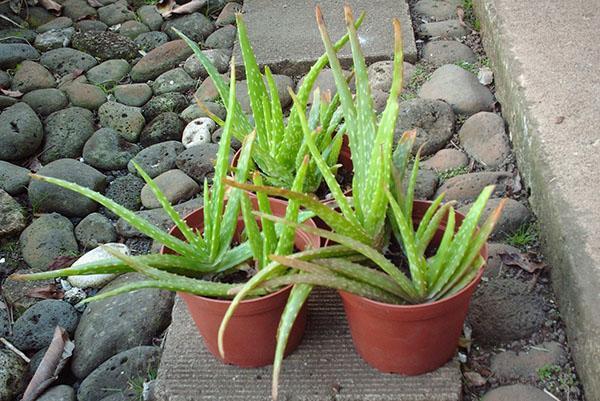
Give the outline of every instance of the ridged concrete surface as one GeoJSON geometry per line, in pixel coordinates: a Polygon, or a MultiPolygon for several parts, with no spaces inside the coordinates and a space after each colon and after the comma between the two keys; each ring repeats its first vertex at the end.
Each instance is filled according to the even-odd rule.
{"type": "MultiPolygon", "coordinates": [[[[383,374],[371,368],[355,353],[346,323],[342,305],[336,293],[331,291],[318,291],[309,298],[309,319],[304,339],[299,348],[284,361],[280,389],[280,401],[324,401],[328,400],[353,401],[459,401],[461,394],[461,376],[457,361],[453,361],[432,373],[415,377],[405,377],[389,374],[383,374]]],[[[178,297],[173,313],[173,322],[168,333],[158,374],[157,392],[161,401],[218,401],[265,401],[270,399],[271,368],[243,369],[221,364],[205,349],[183,302],[178,297]]],[[[253,342],[249,338],[249,347],[253,342]]]]}

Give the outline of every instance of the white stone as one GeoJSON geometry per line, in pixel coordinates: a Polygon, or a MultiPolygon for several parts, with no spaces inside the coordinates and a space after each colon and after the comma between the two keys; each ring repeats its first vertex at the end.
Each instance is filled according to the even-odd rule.
{"type": "Polygon", "coordinates": [[[216,129],[216,123],[211,119],[206,117],[203,117],[192,120],[185,128],[182,135],[182,143],[186,148],[210,142],[211,138],[211,133],[216,129]]]}
{"type": "Polygon", "coordinates": [[[493,75],[493,71],[488,67],[484,66],[484,67],[480,68],[477,76],[480,83],[484,85],[490,85],[493,81],[494,77],[493,75]]]}
{"type": "MultiPolygon", "coordinates": [[[[105,247],[109,247],[125,255],[130,255],[130,250],[126,245],[118,243],[108,243],[101,246],[97,247],[86,253],[73,263],[72,267],[76,267],[85,264],[100,261],[100,260],[112,258],[113,257],[102,248],[105,247]]],[[[69,276],[68,280],[72,286],[80,288],[100,288],[117,276],[117,274],[95,274],[91,275],[69,276]]]]}

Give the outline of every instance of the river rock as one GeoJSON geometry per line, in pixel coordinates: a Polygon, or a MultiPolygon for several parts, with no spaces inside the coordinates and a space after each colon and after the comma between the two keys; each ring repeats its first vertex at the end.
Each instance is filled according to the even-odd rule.
{"type": "Polygon", "coordinates": [[[137,36],[134,42],[139,49],[147,53],[164,44],[168,42],[169,40],[168,36],[165,33],[156,31],[149,32],[143,33],[137,36]]]}
{"type": "Polygon", "coordinates": [[[117,240],[116,232],[111,221],[106,217],[99,213],[92,213],[80,221],[75,228],[75,235],[77,240],[82,247],[86,249],[90,249],[98,246],[99,245],[113,242],[117,240]]]}
{"type": "Polygon", "coordinates": [[[163,18],[154,5],[144,5],[137,10],[137,14],[141,22],[147,26],[153,31],[159,31],[163,22],[163,18]]]}
{"type": "Polygon", "coordinates": [[[447,39],[460,38],[468,34],[467,28],[460,23],[457,18],[456,20],[450,20],[435,22],[428,22],[420,25],[416,32],[419,37],[424,38],[438,38],[447,39]]]}
{"type": "Polygon", "coordinates": [[[76,27],[78,31],[83,32],[102,32],[107,31],[108,27],[105,23],[97,20],[83,20],[76,23],[76,27]]]}
{"type": "Polygon", "coordinates": [[[63,4],[63,15],[72,19],[73,20],[78,21],[88,17],[95,17],[97,14],[96,9],[90,6],[86,1],[82,0],[66,0],[63,4]]]}
{"type": "Polygon", "coordinates": [[[219,146],[219,145],[211,143],[206,143],[190,147],[178,155],[176,161],[177,167],[199,183],[203,183],[206,178],[211,179],[214,172],[214,167],[219,146]]]}
{"type": "Polygon", "coordinates": [[[533,386],[520,384],[512,384],[514,385],[502,386],[491,390],[485,394],[481,400],[485,401],[554,401],[557,399],[545,393],[541,390],[533,386]]]}
{"type": "Polygon", "coordinates": [[[131,142],[136,142],[145,124],[145,120],[139,108],[123,105],[116,102],[110,101],[105,103],[100,107],[98,112],[100,123],[103,127],[108,127],[117,131],[127,140],[131,142]]]}
{"type": "Polygon", "coordinates": [[[53,19],[46,23],[42,25],[37,27],[36,30],[39,33],[43,33],[55,29],[60,29],[67,28],[73,26],[73,20],[68,17],[62,16],[53,19]]]}
{"type": "MultiPolygon", "coordinates": [[[[140,178],[132,174],[128,174],[117,178],[110,183],[106,191],[105,196],[130,210],[136,211],[140,209],[141,205],[141,201],[140,197],[141,191],[144,185],[144,181],[140,178]]],[[[113,213],[104,208],[104,212],[111,217],[117,217],[113,213]]]]}
{"type": "Polygon", "coordinates": [[[11,195],[16,195],[25,191],[27,188],[29,181],[29,175],[30,171],[27,169],[4,161],[0,161],[0,188],[11,195]]]}
{"type": "Polygon", "coordinates": [[[176,68],[162,74],[156,79],[152,85],[152,88],[155,95],[160,95],[169,92],[182,92],[190,90],[194,88],[197,82],[191,78],[185,71],[183,68],[176,68]]]}
{"type": "Polygon", "coordinates": [[[66,47],[70,46],[71,38],[74,32],[74,28],[70,27],[68,28],[58,29],[54,29],[38,35],[35,40],[34,45],[38,50],[42,51],[48,51],[54,49],[66,47]]]}
{"type": "Polygon", "coordinates": [[[18,234],[25,228],[27,221],[22,208],[20,204],[15,200],[6,192],[0,188],[0,238],[4,238],[13,235],[18,234]]]}
{"type": "MultiPolygon", "coordinates": [[[[520,202],[510,198],[505,201],[504,209],[491,234],[491,238],[498,239],[504,239],[515,233],[521,226],[528,223],[532,220],[533,216],[530,210],[520,202]]],[[[499,204],[502,199],[490,199],[487,204],[482,215],[482,221],[484,221],[499,204]]],[[[470,203],[456,210],[462,213],[466,213],[470,208],[470,203]]]]}
{"type": "Polygon", "coordinates": [[[140,107],[144,105],[152,96],[152,90],[149,85],[142,83],[134,84],[120,85],[114,88],[113,93],[116,99],[119,103],[124,104],[129,106],[140,107]]]}
{"type": "Polygon", "coordinates": [[[480,344],[498,345],[528,337],[540,329],[544,322],[545,318],[543,307],[544,299],[539,295],[529,291],[528,284],[515,278],[499,278],[481,285],[477,290],[472,299],[469,311],[468,320],[473,329],[473,338],[480,344]]]}
{"type": "Polygon", "coordinates": [[[505,124],[503,118],[495,113],[485,112],[480,112],[467,119],[459,131],[459,136],[462,146],[469,155],[486,166],[492,168],[497,168],[504,162],[511,153],[508,137],[505,132],[505,124]]]}
{"type": "Polygon", "coordinates": [[[439,172],[462,168],[468,165],[468,158],[462,151],[455,149],[441,149],[430,158],[421,163],[423,166],[439,172]]]}
{"type": "Polygon", "coordinates": [[[117,33],[109,31],[105,32],[91,31],[89,32],[80,32],[73,35],[72,42],[73,47],[86,52],[103,61],[113,59],[121,59],[130,60],[135,58],[138,54],[137,45],[130,39],[117,33]]]}
{"type": "Polygon", "coordinates": [[[43,66],[33,61],[25,60],[18,67],[12,80],[12,89],[24,93],[26,93],[37,89],[52,88],[56,86],[56,81],[52,74],[43,66]]]}
{"type": "Polygon", "coordinates": [[[37,113],[42,116],[46,116],[51,114],[64,108],[68,105],[68,99],[62,91],[52,88],[48,88],[46,89],[39,89],[31,91],[23,96],[22,101],[26,103],[37,113]]]}
{"type": "Polygon", "coordinates": [[[74,332],[79,320],[79,315],[73,306],[66,302],[59,300],[47,299],[37,303],[30,308],[16,320],[13,328],[12,343],[19,349],[23,351],[36,351],[41,349],[50,345],[56,326],[64,328],[70,335],[74,332]]]}
{"type": "MultiPolygon", "coordinates": [[[[173,221],[162,208],[157,208],[157,209],[138,211],[136,215],[145,219],[154,225],[166,231],[173,227],[173,221]]],[[[179,215],[183,216],[201,207],[203,203],[201,198],[196,198],[174,206],[174,208],[179,215]]],[[[117,233],[122,236],[127,238],[138,237],[144,237],[141,233],[122,219],[119,219],[116,225],[117,233]]]]}
{"type": "MultiPolygon", "coordinates": [[[[390,90],[393,78],[393,61],[387,60],[379,61],[372,64],[368,67],[367,71],[369,78],[369,83],[372,90],[380,90],[388,94],[390,90]]],[[[412,64],[405,62],[403,64],[403,88],[410,84],[412,75],[413,75],[415,68],[412,64]]],[[[332,94],[333,96],[336,92],[334,90],[332,94]]],[[[387,96],[385,98],[387,101],[387,96]]]]}
{"type": "Polygon", "coordinates": [[[102,128],[94,133],[86,143],[83,149],[83,157],[85,162],[96,168],[104,170],[119,170],[125,168],[130,160],[140,151],[140,147],[136,144],[131,143],[127,141],[117,132],[110,128],[102,128]]]}
{"type": "Polygon", "coordinates": [[[75,106],[85,108],[91,110],[96,110],[107,101],[107,96],[105,92],[96,85],[81,83],[71,83],[63,89],[67,95],[72,105],[75,106]]]}
{"type": "Polygon", "coordinates": [[[397,123],[394,134],[394,142],[397,142],[405,131],[416,129],[416,138],[413,152],[423,146],[421,154],[424,156],[432,154],[444,147],[452,137],[454,125],[455,116],[450,106],[446,103],[440,100],[418,99],[413,99],[400,103],[397,123]]]}
{"type": "MultiPolygon", "coordinates": [[[[118,243],[110,243],[110,242],[90,250],[73,263],[72,267],[80,266],[85,264],[92,263],[107,259],[114,259],[103,247],[108,247],[115,251],[116,251],[125,255],[130,255],[130,250],[126,245],[118,243]]],[[[72,286],[79,288],[100,288],[112,280],[118,275],[114,274],[93,274],[89,275],[69,276],[67,279],[72,286]]]]}
{"type": "MultiPolygon", "coordinates": [[[[196,182],[182,171],[177,169],[172,169],[160,175],[154,179],[155,184],[157,185],[171,204],[175,204],[180,201],[189,199],[194,195],[200,192],[201,188],[196,182]]],[[[159,208],[161,205],[148,185],[147,184],[142,188],[141,197],[142,205],[149,209],[159,208]]]]}
{"type": "MultiPolygon", "coordinates": [[[[81,317],[80,322],[75,333],[75,343],[79,345],[75,349],[70,368],[77,378],[83,378],[87,376],[96,368],[114,355],[136,346],[148,344],[166,328],[170,321],[170,316],[173,303],[173,296],[172,292],[155,289],[144,289],[138,291],[122,294],[89,304],[81,317]]],[[[100,294],[125,284],[143,279],[139,274],[127,273],[113,280],[101,290],[100,294]]]]}
{"type": "Polygon", "coordinates": [[[78,107],[71,107],[66,109],[58,111],[48,116],[45,122],[45,126],[46,136],[44,146],[44,151],[40,158],[43,163],[48,163],[59,159],[68,158],[76,158],[80,156],[84,145],[95,131],[92,111],[78,107]]]}
{"type": "Polygon", "coordinates": [[[477,56],[470,47],[460,42],[453,40],[441,40],[437,41],[428,41],[423,47],[423,60],[435,66],[440,66],[446,64],[453,64],[459,62],[467,62],[473,64],[477,62],[477,56]]]}
{"type": "MultiPolygon", "coordinates": [[[[212,102],[221,98],[214,83],[211,77],[207,77],[200,85],[194,94],[194,99],[197,99],[203,102],[212,102]]],[[[226,75],[222,74],[222,77],[227,83],[229,79],[226,75]]],[[[236,88],[236,90],[236,96],[238,93],[236,88]]]]}
{"type": "Polygon", "coordinates": [[[0,70],[0,87],[5,88],[9,88],[11,84],[11,76],[6,72],[2,70],[0,70]]]}
{"type": "Polygon", "coordinates": [[[181,112],[181,118],[189,124],[193,121],[202,118],[210,118],[209,114],[206,110],[215,115],[225,121],[227,111],[222,104],[210,101],[202,101],[204,107],[200,108],[197,103],[193,103],[186,108],[181,112]]]}
{"type": "Polygon", "coordinates": [[[9,161],[22,159],[30,156],[37,152],[43,138],[43,131],[42,124],[35,112],[30,106],[23,102],[19,102],[5,109],[0,115],[0,147],[0,160],[4,160],[9,161]]]}
{"type": "Polygon", "coordinates": [[[445,101],[452,106],[455,113],[464,114],[469,116],[481,111],[491,111],[495,102],[494,97],[488,88],[482,85],[473,74],[456,65],[447,64],[440,67],[433,73],[428,81],[423,84],[418,93],[419,97],[426,99],[440,99],[445,101]]]}
{"type": "Polygon", "coordinates": [[[211,119],[207,117],[203,117],[192,120],[184,129],[181,141],[186,148],[188,148],[209,143],[211,139],[211,133],[216,129],[216,123],[211,119]]]}
{"type": "MultiPolygon", "coordinates": [[[[153,178],[171,169],[175,168],[176,160],[177,155],[184,151],[185,147],[179,141],[168,141],[155,144],[144,149],[133,158],[132,160],[139,164],[142,169],[152,178],[153,178]]],[[[136,170],[131,161],[128,165],[128,170],[132,173],[136,173],[136,170]]]]}
{"type": "Polygon", "coordinates": [[[519,249],[513,246],[507,244],[496,242],[488,242],[488,257],[486,265],[484,271],[484,277],[489,279],[493,279],[501,277],[503,271],[505,271],[510,268],[505,265],[502,261],[501,254],[522,253],[519,249]]]}
{"type": "Polygon", "coordinates": [[[43,393],[36,401],[76,401],[75,397],[75,393],[74,389],[70,386],[66,385],[59,385],[50,388],[43,393]]]}
{"type": "Polygon", "coordinates": [[[212,33],[205,41],[205,46],[215,49],[227,49],[232,48],[236,38],[237,30],[234,25],[227,25],[212,33]]]}
{"type": "Polygon", "coordinates": [[[95,401],[103,399],[106,396],[113,395],[115,391],[126,391],[130,386],[131,381],[140,378],[146,378],[149,371],[156,371],[160,362],[161,348],[154,346],[140,346],[119,353],[105,362],[97,368],[82,382],[77,394],[78,401],[95,401]]]}
{"type": "Polygon", "coordinates": [[[205,16],[195,11],[194,13],[174,18],[166,22],[162,25],[162,29],[173,41],[180,38],[172,28],[176,28],[193,41],[198,42],[202,41],[215,30],[215,25],[205,16]]]}
{"type": "Polygon", "coordinates": [[[27,376],[26,378],[27,367],[26,363],[17,355],[12,351],[6,348],[2,348],[0,351],[0,399],[5,400],[13,400],[24,390],[27,383],[27,376]]]}
{"type": "Polygon", "coordinates": [[[236,22],[235,17],[236,13],[241,12],[242,8],[241,4],[234,1],[227,3],[223,8],[216,19],[215,23],[217,27],[221,27],[229,24],[233,24],[236,22]]]}
{"type": "Polygon", "coordinates": [[[93,84],[108,84],[114,87],[114,84],[119,82],[126,77],[130,69],[129,63],[125,60],[121,59],[116,59],[114,60],[108,60],[90,69],[86,74],[88,81],[93,84]]]}
{"type": "Polygon", "coordinates": [[[178,64],[185,61],[192,51],[183,40],[174,40],[158,47],[146,54],[132,69],[130,75],[134,82],[145,82],[156,78],[163,73],[178,66],[178,64]]]}
{"type": "MultiPolygon", "coordinates": [[[[219,73],[225,73],[228,69],[231,56],[231,50],[227,49],[208,49],[202,51],[202,52],[216,68],[219,73]]],[[[205,79],[208,75],[208,73],[202,64],[193,53],[185,62],[183,68],[191,77],[196,79],[200,78],[205,79]]]]}
{"type": "Polygon", "coordinates": [[[506,380],[511,380],[523,378],[527,378],[535,380],[538,376],[538,370],[550,365],[561,366],[567,362],[565,351],[559,342],[545,342],[525,352],[504,351],[492,356],[490,368],[496,377],[506,380]]]}
{"type": "Polygon", "coordinates": [[[140,143],[144,146],[148,146],[167,141],[174,140],[181,140],[182,136],[182,132],[184,129],[184,123],[176,112],[167,112],[159,115],[145,127],[140,136],[140,143]]]}
{"type": "Polygon", "coordinates": [[[78,246],[73,233],[73,225],[68,219],[56,213],[42,215],[37,219],[28,227],[23,232],[20,237],[21,247],[24,260],[30,267],[36,270],[46,270],[51,263],[59,256],[71,256],[78,252],[78,246]]]}
{"type": "Polygon", "coordinates": [[[140,34],[144,33],[149,32],[149,28],[141,22],[133,20],[129,20],[121,24],[118,33],[134,41],[140,34]]]}
{"type": "Polygon", "coordinates": [[[40,56],[39,52],[33,47],[27,44],[14,43],[2,44],[0,42],[0,68],[5,69],[11,69],[16,67],[20,63],[25,60],[34,60],[39,58],[40,56]]]}
{"type": "Polygon", "coordinates": [[[505,172],[478,172],[474,173],[462,174],[451,178],[444,182],[439,188],[436,194],[438,197],[442,192],[446,192],[445,200],[470,201],[475,200],[484,188],[489,185],[497,185],[494,192],[495,196],[502,196],[506,191],[512,180],[512,174],[505,172]]]}
{"type": "Polygon", "coordinates": [[[148,122],[150,121],[160,114],[166,112],[174,112],[178,113],[185,109],[188,103],[188,101],[184,95],[176,92],[170,92],[162,95],[153,97],[142,107],[142,113],[148,122]]]}
{"type": "MultiPolygon", "coordinates": [[[[49,183],[45,183],[33,179],[29,186],[29,197],[31,204],[36,206],[38,212],[57,212],[69,216],[78,216],[83,217],[95,211],[98,205],[93,201],[72,191],[57,186],[49,183]]],[[[84,186],[98,192],[102,192],[106,185],[106,177],[98,171],[92,167],[73,159],[60,159],[47,164],[38,171],[39,175],[58,178],[84,186]]]]}
{"type": "Polygon", "coordinates": [[[418,15],[432,18],[438,21],[458,18],[457,17],[457,8],[463,4],[461,0],[419,0],[414,6],[414,10],[418,15]]]}
{"type": "Polygon", "coordinates": [[[101,7],[97,10],[98,14],[99,20],[110,26],[123,23],[126,21],[135,19],[135,13],[129,10],[128,7],[127,2],[123,1],[117,1],[117,2],[101,7]]]}
{"type": "Polygon", "coordinates": [[[78,70],[86,71],[95,66],[97,63],[96,59],[90,55],[81,51],[70,48],[59,48],[47,52],[42,55],[40,59],[40,63],[58,76],[64,76],[78,70]]]}

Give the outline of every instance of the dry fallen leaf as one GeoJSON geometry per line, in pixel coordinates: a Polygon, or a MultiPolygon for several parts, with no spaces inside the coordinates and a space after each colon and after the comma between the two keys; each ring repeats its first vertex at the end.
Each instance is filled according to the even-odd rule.
{"type": "Polygon", "coordinates": [[[67,332],[58,325],[55,329],[54,336],[48,349],[44,355],[37,369],[27,387],[21,401],[34,401],[55,381],[71,356],[75,347],[74,343],[70,340],[67,332]]]}
{"type": "Polygon", "coordinates": [[[508,266],[512,266],[519,267],[527,272],[532,273],[544,269],[547,265],[544,263],[535,261],[532,256],[524,254],[514,253],[500,253],[501,262],[508,266]]]}
{"type": "Polygon", "coordinates": [[[461,25],[464,27],[467,27],[466,23],[464,21],[465,13],[463,8],[459,6],[459,7],[456,8],[456,13],[458,17],[459,23],[461,25]]]}
{"type": "Polygon", "coordinates": [[[25,293],[26,296],[31,298],[48,299],[62,299],[64,295],[64,292],[58,288],[56,284],[50,284],[45,286],[33,288],[29,290],[25,293]]]}
{"type": "Polygon", "coordinates": [[[42,7],[56,15],[59,15],[62,9],[62,5],[61,5],[56,2],[52,0],[39,0],[39,5],[43,6],[42,7]]]}
{"type": "MultiPolygon", "coordinates": [[[[197,11],[206,5],[206,0],[194,0],[174,8],[175,3],[169,5],[172,8],[164,13],[161,11],[161,13],[166,19],[172,15],[190,14],[197,11]]],[[[171,1],[167,2],[171,4],[171,1]]]]}
{"type": "Polygon", "coordinates": [[[171,15],[171,10],[175,7],[176,3],[175,0],[164,0],[166,1],[161,1],[157,4],[157,8],[160,14],[165,18],[166,18],[171,15]]]}
{"type": "Polygon", "coordinates": [[[0,91],[3,95],[15,98],[20,98],[24,94],[19,91],[14,91],[0,88],[0,91]]]}
{"type": "Polygon", "coordinates": [[[478,373],[474,371],[468,371],[463,373],[463,375],[467,380],[469,384],[476,387],[485,385],[487,383],[487,379],[482,376],[478,373]]]}
{"type": "Polygon", "coordinates": [[[71,266],[78,258],[79,257],[73,256],[66,256],[62,255],[64,256],[59,256],[54,259],[53,260],[48,266],[48,270],[55,270],[71,266]]]}

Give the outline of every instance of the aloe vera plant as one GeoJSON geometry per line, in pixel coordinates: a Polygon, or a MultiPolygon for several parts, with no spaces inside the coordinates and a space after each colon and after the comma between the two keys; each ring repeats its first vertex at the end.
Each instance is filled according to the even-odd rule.
{"type": "MultiPolygon", "coordinates": [[[[313,92],[313,102],[309,113],[308,124],[310,128],[318,133],[314,139],[315,145],[330,171],[335,172],[345,129],[342,119],[344,113],[339,109],[340,99],[337,94],[332,98],[326,94],[320,94],[318,90],[313,91],[314,84],[320,72],[327,65],[327,56],[323,55],[315,63],[306,76],[298,92],[298,100],[292,107],[286,121],[273,76],[268,66],[261,72],[249,41],[247,29],[241,14],[236,14],[238,37],[248,85],[248,94],[252,111],[254,126],[242,111],[241,105],[237,101],[231,106],[226,102],[228,91],[226,82],[209,60],[201,51],[198,45],[177,30],[178,35],[187,42],[214,82],[222,100],[227,106],[228,115],[233,114],[235,121],[233,135],[241,140],[252,131],[256,131],[256,139],[252,154],[252,158],[268,184],[290,189],[308,151],[307,145],[300,122],[299,113],[306,108],[311,92],[313,92]]],[[[322,181],[321,173],[314,162],[310,160],[302,190],[306,192],[315,192],[322,181]]],[[[344,46],[348,40],[347,34],[333,46],[334,52],[344,46]]],[[[209,111],[199,102],[199,104],[217,124],[224,125],[223,121],[209,111]]],[[[363,16],[356,21],[356,26],[360,26],[363,16]]]]}
{"type": "MultiPolygon", "coordinates": [[[[38,280],[64,276],[137,271],[145,275],[145,280],[125,285],[82,301],[87,302],[142,288],[154,287],[206,296],[228,298],[235,285],[206,279],[207,275],[223,275],[233,271],[244,262],[253,259],[257,268],[261,269],[267,262],[267,256],[271,254],[287,255],[293,251],[294,229],[282,226],[276,227],[270,220],[263,219],[262,230],[258,226],[247,194],[235,188],[226,195],[226,187],[223,181],[228,172],[228,157],[235,119],[232,112],[224,122],[224,132],[217,155],[213,185],[209,188],[207,181],[204,182],[204,219],[203,230],[195,231],[186,224],[151,178],[134,162],[135,168],[148,185],[185,240],[180,239],[165,232],[134,213],[106,197],[88,188],[56,178],[33,175],[33,178],[71,190],[89,198],[106,207],[142,233],[169,248],[174,254],[155,254],[130,257],[106,248],[113,258],[74,267],[25,275],[15,274],[11,279],[24,280],[38,280]],[[240,211],[245,224],[247,240],[236,245],[234,237],[240,211]]],[[[250,156],[256,135],[252,132],[244,138],[241,154],[235,176],[236,182],[246,182],[249,177],[250,156]]],[[[309,163],[304,159],[291,186],[296,190],[301,190],[309,163]]],[[[288,204],[285,218],[297,222],[299,204],[294,201],[288,204]]],[[[258,195],[259,210],[266,214],[270,213],[269,203],[265,195],[258,195]]],[[[235,80],[231,80],[227,101],[231,109],[235,103],[235,80]]],[[[265,294],[264,290],[258,290],[253,295],[265,294]]],[[[235,69],[232,64],[232,78],[235,78],[235,69]]]]}

